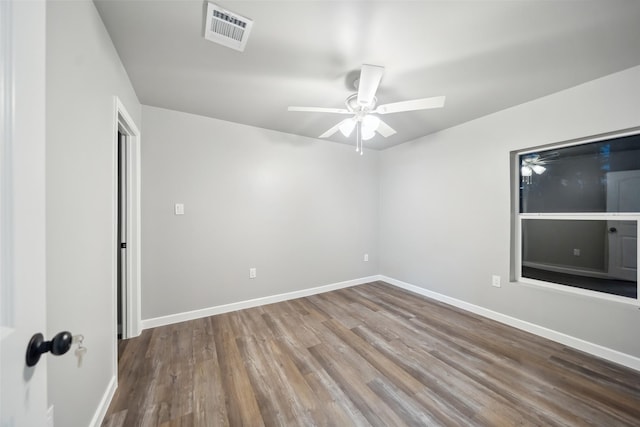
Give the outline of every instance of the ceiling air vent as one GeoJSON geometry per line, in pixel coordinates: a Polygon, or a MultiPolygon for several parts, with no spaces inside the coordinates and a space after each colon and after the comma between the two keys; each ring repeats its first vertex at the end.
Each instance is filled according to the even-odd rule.
{"type": "Polygon", "coordinates": [[[245,46],[254,21],[224,9],[212,3],[208,3],[206,24],[205,31],[205,38],[211,41],[239,51],[244,51],[245,46]]]}

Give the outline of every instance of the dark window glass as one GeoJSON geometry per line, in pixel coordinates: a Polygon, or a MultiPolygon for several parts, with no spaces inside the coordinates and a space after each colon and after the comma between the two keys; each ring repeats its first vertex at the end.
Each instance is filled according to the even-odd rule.
{"type": "Polygon", "coordinates": [[[580,220],[522,219],[522,277],[534,279],[633,298],[637,298],[637,221],[580,220]]]}
{"type": "Polygon", "coordinates": [[[640,134],[579,145],[519,155],[520,171],[520,213],[549,213],[622,212],[640,212],[640,134]]]}

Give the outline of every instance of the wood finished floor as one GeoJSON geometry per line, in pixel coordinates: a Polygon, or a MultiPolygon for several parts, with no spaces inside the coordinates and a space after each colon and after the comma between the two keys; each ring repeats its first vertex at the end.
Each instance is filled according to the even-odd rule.
{"type": "Polygon", "coordinates": [[[609,363],[556,343],[379,282],[323,294],[147,330],[140,337],[120,342],[119,385],[102,426],[352,426],[439,426],[585,425],[604,426],[640,426],[640,373],[609,363]]]}

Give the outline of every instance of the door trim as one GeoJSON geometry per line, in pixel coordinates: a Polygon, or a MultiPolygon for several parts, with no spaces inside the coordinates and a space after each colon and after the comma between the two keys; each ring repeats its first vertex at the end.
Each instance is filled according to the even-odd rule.
{"type": "Polygon", "coordinates": [[[13,142],[13,101],[14,97],[13,72],[13,58],[12,3],[3,1],[0,5],[0,64],[0,219],[0,339],[12,332],[14,324],[13,267],[12,253],[13,241],[12,229],[13,225],[12,210],[13,190],[12,163],[11,159],[13,142]]]}

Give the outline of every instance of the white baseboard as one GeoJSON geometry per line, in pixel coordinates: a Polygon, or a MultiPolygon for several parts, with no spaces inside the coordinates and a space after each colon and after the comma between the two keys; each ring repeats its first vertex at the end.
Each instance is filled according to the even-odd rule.
{"type": "Polygon", "coordinates": [[[109,406],[115,393],[117,386],[117,377],[115,374],[111,379],[107,388],[98,406],[90,423],[89,422],[89,427],[100,427],[103,421],[109,406]]]}
{"type": "Polygon", "coordinates": [[[619,364],[635,370],[640,371],[640,358],[599,345],[544,327],[528,322],[497,312],[454,298],[416,286],[399,280],[384,276],[379,276],[379,280],[383,281],[398,287],[451,305],[482,316],[534,334],[596,356],[619,364]]]}
{"type": "Polygon", "coordinates": [[[303,297],[312,295],[380,280],[380,275],[375,275],[336,283],[312,288],[264,297],[233,303],[180,313],[142,320],[142,329],[147,329],[215,315],[259,306],[303,297]]]}

